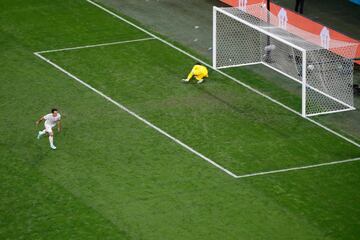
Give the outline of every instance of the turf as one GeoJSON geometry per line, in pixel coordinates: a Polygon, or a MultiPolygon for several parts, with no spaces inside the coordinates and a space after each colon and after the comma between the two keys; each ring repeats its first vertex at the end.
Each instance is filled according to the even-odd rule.
{"type": "MultiPolygon", "coordinates": [[[[359,234],[359,175],[360,166],[357,162],[314,169],[240,180],[232,178],[182,148],[34,56],[34,51],[147,37],[143,33],[130,27],[83,1],[58,0],[14,1],[2,1],[0,20],[1,42],[0,109],[1,113],[0,168],[0,235],[1,239],[233,239],[356,239],[359,234]],[[57,105],[63,113],[64,131],[55,136],[58,151],[50,151],[46,138],[36,141],[35,119],[57,105]]],[[[146,42],[50,54],[45,54],[58,64],[130,108],[155,124],[240,174],[249,171],[350,158],[359,155],[359,150],[352,146],[217,74],[211,71],[211,79],[202,86],[180,84],[179,80],[193,63],[190,59],[154,40],[146,42]]],[[[290,102],[296,102],[296,96],[283,95],[290,102]]],[[[242,78],[250,78],[249,72],[243,69],[242,78]]]]}

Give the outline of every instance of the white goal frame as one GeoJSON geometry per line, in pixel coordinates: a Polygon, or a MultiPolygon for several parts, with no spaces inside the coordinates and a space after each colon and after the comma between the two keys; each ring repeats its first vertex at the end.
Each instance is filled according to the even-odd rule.
{"type": "MultiPolygon", "coordinates": [[[[301,115],[304,117],[308,117],[320,115],[355,110],[353,99],[352,86],[353,62],[348,60],[347,64],[351,67],[351,76],[347,77],[347,84],[350,85],[350,77],[351,79],[351,88],[344,88],[344,86],[334,86],[341,88],[339,92],[346,91],[347,99],[346,101],[320,88],[308,83],[308,78],[309,66],[312,62],[308,58],[309,55],[316,59],[315,64],[319,64],[319,71],[322,71],[321,67],[322,63],[315,58],[313,52],[318,51],[329,52],[327,53],[335,55],[340,59],[346,57],[342,57],[331,52],[331,51],[315,45],[310,41],[306,41],[300,37],[294,36],[302,41],[302,44],[297,44],[297,42],[289,40],[292,34],[288,33],[290,37],[282,37],[272,31],[273,29],[282,30],[282,29],[274,25],[274,21],[277,21],[276,16],[270,16],[271,13],[266,13],[267,10],[264,10],[265,14],[269,14],[267,17],[270,23],[266,26],[265,24],[260,26],[252,23],[244,18],[239,17],[239,13],[247,14],[244,10],[237,8],[225,8],[213,7],[213,43],[212,50],[213,68],[216,69],[220,69],[245,66],[250,65],[262,64],[291,79],[301,84],[301,115]],[[220,63],[219,56],[222,50],[218,50],[218,43],[219,33],[218,29],[227,27],[218,24],[218,14],[222,14],[242,24],[275,41],[297,50],[299,52],[301,52],[300,62],[301,68],[299,71],[299,77],[295,77],[287,73],[286,71],[279,69],[264,61],[259,56],[259,61],[254,61],[242,63],[237,62],[224,64],[220,63]],[[310,111],[309,103],[307,97],[310,96],[320,96],[319,105],[327,100],[335,105],[342,106],[338,108],[333,107],[333,109],[324,107],[320,110],[318,109],[310,111]],[[237,14],[232,13],[237,10],[237,14]]],[[[336,42],[339,48],[351,47],[355,50],[357,46],[351,43],[342,43],[336,42]]],[[[334,64],[336,60],[328,64],[329,65],[334,64]]],[[[226,39],[227,36],[221,36],[226,39]]],[[[227,40],[221,39],[223,42],[227,40]]],[[[235,49],[231,49],[228,51],[232,51],[235,49]]],[[[314,68],[314,64],[310,67],[314,68]]]]}

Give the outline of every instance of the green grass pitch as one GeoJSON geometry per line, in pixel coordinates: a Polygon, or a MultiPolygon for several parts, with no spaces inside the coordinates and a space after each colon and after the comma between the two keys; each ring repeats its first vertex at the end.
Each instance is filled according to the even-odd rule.
{"type": "MultiPolygon", "coordinates": [[[[30,0],[26,1],[2,0],[0,11],[0,120],[1,137],[0,142],[0,239],[357,239],[360,234],[359,162],[354,162],[242,179],[233,178],[145,124],[34,55],[38,51],[148,38],[147,34],[112,16],[84,0],[30,0]],[[35,120],[54,106],[59,107],[63,116],[64,131],[54,137],[58,150],[51,152],[46,138],[36,140],[35,120]]],[[[344,140],[234,82],[217,72],[210,69],[210,78],[202,85],[180,83],[194,63],[194,60],[156,39],[126,43],[45,53],[41,55],[179,140],[233,173],[239,175],[326,163],[360,157],[360,148],[344,140]]],[[[296,95],[279,91],[276,87],[242,69],[226,71],[242,81],[272,93],[288,105],[297,109],[300,101],[296,95]]]]}

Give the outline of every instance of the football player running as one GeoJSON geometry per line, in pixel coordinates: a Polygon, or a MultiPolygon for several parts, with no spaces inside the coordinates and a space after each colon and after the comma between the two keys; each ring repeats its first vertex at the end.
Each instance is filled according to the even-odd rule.
{"type": "Polygon", "coordinates": [[[51,149],[55,150],[56,148],[56,146],[54,144],[54,136],[52,128],[54,128],[57,124],[58,130],[59,133],[61,130],[61,116],[57,109],[56,110],[55,108],[50,111],[52,112],[48,114],[44,116],[43,116],[36,121],[36,125],[38,126],[44,119],[44,126],[45,128],[41,131],[38,132],[37,139],[41,139],[39,138],[47,133],[49,137],[49,141],[51,149]]]}

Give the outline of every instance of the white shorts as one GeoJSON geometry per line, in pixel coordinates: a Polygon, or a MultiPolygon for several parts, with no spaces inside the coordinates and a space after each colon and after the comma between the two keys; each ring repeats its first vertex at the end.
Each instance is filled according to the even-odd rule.
{"type": "Polygon", "coordinates": [[[48,133],[52,133],[53,131],[52,130],[53,126],[45,124],[45,131],[48,133]]]}

